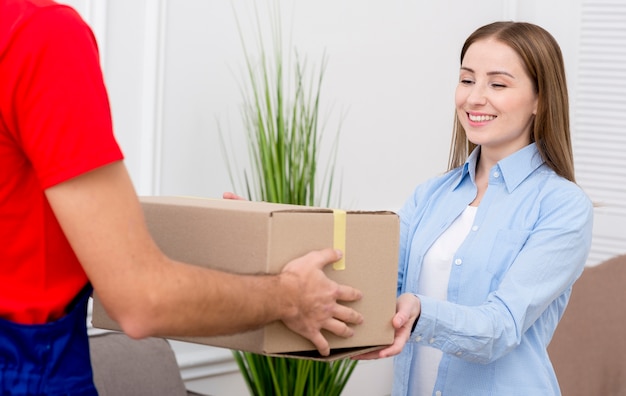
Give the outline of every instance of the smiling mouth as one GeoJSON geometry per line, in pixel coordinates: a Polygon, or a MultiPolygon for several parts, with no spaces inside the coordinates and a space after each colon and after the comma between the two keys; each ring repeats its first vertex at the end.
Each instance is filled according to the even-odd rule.
{"type": "Polygon", "coordinates": [[[490,115],[479,115],[469,114],[468,112],[468,117],[470,121],[475,122],[485,122],[493,120],[497,117],[496,116],[490,115]]]}

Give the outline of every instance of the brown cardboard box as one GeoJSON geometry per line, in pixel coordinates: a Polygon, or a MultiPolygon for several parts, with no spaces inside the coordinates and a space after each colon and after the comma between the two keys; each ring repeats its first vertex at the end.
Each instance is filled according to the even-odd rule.
{"type": "MultiPolygon", "coordinates": [[[[355,327],[355,336],[346,339],[325,332],[331,346],[331,357],[322,359],[310,341],[292,332],[279,321],[254,331],[230,336],[175,338],[180,340],[264,354],[330,360],[345,357],[391,344],[395,335],[390,321],[395,312],[399,234],[399,218],[393,212],[345,212],[303,206],[244,201],[179,197],[143,197],[141,201],[151,235],[165,254],[174,259],[202,266],[245,274],[278,273],[285,263],[312,250],[335,246],[343,249],[345,269],[336,269],[330,264],[324,270],[332,280],[361,289],[364,295],[363,300],[349,304],[364,315],[364,323],[355,327]]],[[[93,318],[94,327],[119,330],[117,324],[110,319],[95,295],[93,318]]]]}

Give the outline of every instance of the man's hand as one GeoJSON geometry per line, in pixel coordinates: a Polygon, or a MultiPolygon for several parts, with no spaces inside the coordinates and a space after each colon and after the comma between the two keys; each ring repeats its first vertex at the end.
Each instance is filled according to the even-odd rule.
{"type": "MultiPolygon", "coordinates": [[[[327,278],[323,271],[324,266],[337,261],[342,257],[342,252],[330,249],[311,252],[288,263],[280,274],[280,281],[287,293],[283,302],[287,305],[287,314],[282,319],[283,323],[291,330],[310,340],[323,356],[328,356],[330,352],[329,344],[320,330],[324,329],[342,337],[351,337],[355,331],[347,324],[360,324],[363,320],[362,315],[352,309],[338,303],[338,301],[357,301],[362,297],[362,293],[354,288],[339,284],[327,278]]],[[[245,200],[247,199],[232,192],[224,192],[222,198],[233,200],[245,200]]]]}
{"type": "Polygon", "coordinates": [[[288,263],[283,269],[280,275],[281,284],[287,292],[284,303],[288,305],[287,314],[282,320],[287,327],[311,341],[323,356],[328,356],[330,352],[329,344],[321,332],[322,328],[341,337],[351,337],[355,331],[347,324],[360,324],[363,320],[362,315],[353,309],[337,303],[342,300],[348,302],[360,300],[363,294],[358,290],[349,286],[340,285],[326,277],[323,271],[325,266],[340,259],[343,253],[329,248],[309,253],[288,263]]]}
{"type": "Polygon", "coordinates": [[[419,317],[421,310],[420,300],[414,295],[409,293],[405,293],[398,298],[396,312],[392,320],[392,324],[395,329],[395,334],[393,343],[389,346],[383,349],[355,356],[351,359],[360,360],[366,360],[384,358],[390,357],[399,354],[408,340],[414,323],[419,317]]]}

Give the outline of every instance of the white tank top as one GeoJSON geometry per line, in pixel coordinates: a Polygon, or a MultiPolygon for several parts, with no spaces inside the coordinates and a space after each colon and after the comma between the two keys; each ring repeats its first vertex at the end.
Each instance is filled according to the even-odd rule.
{"type": "MultiPolygon", "coordinates": [[[[449,278],[452,265],[452,259],[469,232],[473,223],[478,207],[468,206],[442,235],[437,239],[425,255],[418,282],[418,293],[430,297],[441,300],[447,300],[447,294],[449,278]]],[[[438,368],[443,352],[435,348],[420,345],[415,348],[418,352],[417,357],[413,359],[410,389],[410,394],[420,396],[432,395],[433,390],[436,380],[438,368]]]]}

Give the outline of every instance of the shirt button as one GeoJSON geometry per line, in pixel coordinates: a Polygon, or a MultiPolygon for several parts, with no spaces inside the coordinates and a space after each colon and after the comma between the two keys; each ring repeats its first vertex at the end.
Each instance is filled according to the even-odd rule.
{"type": "Polygon", "coordinates": [[[432,338],[428,340],[429,344],[432,344],[436,341],[434,340],[436,339],[432,338]]]}
{"type": "Polygon", "coordinates": [[[480,228],[476,225],[475,225],[472,227],[472,231],[476,231],[480,228]]]}
{"type": "Polygon", "coordinates": [[[461,265],[462,263],[462,259],[458,258],[457,259],[456,258],[454,262],[455,264],[456,265],[461,265]]]}
{"type": "Polygon", "coordinates": [[[463,354],[461,353],[463,352],[459,351],[454,354],[458,357],[459,357],[463,354]]]}
{"type": "Polygon", "coordinates": [[[442,394],[442,392],[440,391],[436,391],[435,394],[437,396],[441,396],[442,394]]]}
{"type": "Polygon", "coordinates": [[[499,178],[500,174],[498,171],[496,171],[493,173],[493,177],[495,178],[499,178]]]}
{"type": "Polygon", "coordinates": [[[422,337],[418,335],[418,336],[415,337],[415,341],[418,342],[420,342],[422,339],[422,337]]]}

